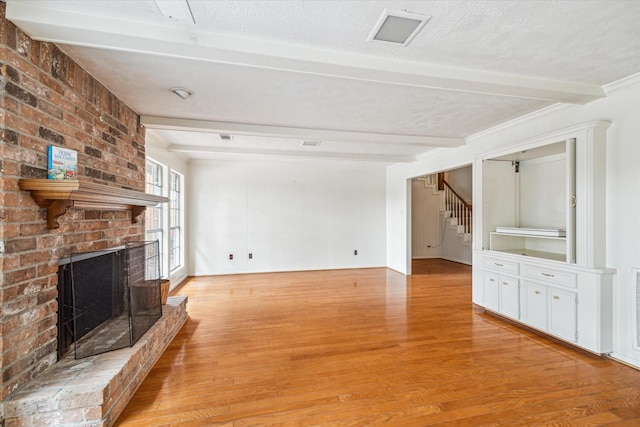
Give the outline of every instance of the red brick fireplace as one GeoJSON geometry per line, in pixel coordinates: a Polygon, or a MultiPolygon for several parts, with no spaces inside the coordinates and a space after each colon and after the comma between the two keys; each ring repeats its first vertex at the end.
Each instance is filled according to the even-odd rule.
{"type": "MultiPolygon", "coordinates": [[[[18,180],[26,178],[46,178],[47,147],[52,144],[78,150],[78,179],[131,190],[145,191],[145,129],[139,125],[139,116],[90,75],[54,44],[35,41],[5,18],[5,3],[0,3],[0,259],[2,266],[0,274],[0,365],[2,373],[0,400],[4,402],[32,380],[56,363],[57,309],[56,296],[58,261],[72,253],[93,251],[118,246],[126,242],[144,240],[144,222],[132,223],[131,213],[127,211],[103,211],[72,209],[58,219],[60,228],[47,229],[46,210],[37,206],[29,192],[19,190],[18,180]]],[[[4,418],[4,403],[0,408],[0,421],[4,418]]]]}

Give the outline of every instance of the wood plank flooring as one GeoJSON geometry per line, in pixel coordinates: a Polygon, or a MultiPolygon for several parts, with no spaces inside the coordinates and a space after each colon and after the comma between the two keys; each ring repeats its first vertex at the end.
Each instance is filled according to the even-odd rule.
{"type": "Polygon", "coordinates": [[[640,372],[607,359],[584,353],[473,309],[471,302],[471,267],[440,260],[427,260],[414,263],[414,276],[406,277],[388,269],[371,269],[202,277],[190,279],[177,293],[188,295],[189,320],[148,376],[118,420],[117,426],[294,426],[445,425],[468,426],[599,425],[640,426],[640,372]]]}

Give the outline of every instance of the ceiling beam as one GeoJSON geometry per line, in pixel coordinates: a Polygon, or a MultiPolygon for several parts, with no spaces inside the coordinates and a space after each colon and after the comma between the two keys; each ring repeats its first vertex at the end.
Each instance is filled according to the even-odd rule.
{"type": "Polygon", "coordinates": [[[48,8],[46,3],[37,5],[15,0],[7,0],[6,17],[37,40],[102,49],[132,52],[254,67],[400,85],[567,103],[584,104],[606,96],[602,88],[597,85],[456,67],[324,49],[300,45],[197,31],[196,26],[186,27],[162,25],[154,23],[80,14],[48,8]]]}
{"type": "Polygon", "coordinates": [[[324,141],[349,142],[380,144],[394,144],[427,147],[458,147],[464,145],[464,138],[452,138],[389,134],[317,129],[278,126],[249,124],[161,117],[153,116],[141,116],[140,123],[149,129],[186,131],[197,132],[222,133],[239,135],[260,136],[324,141]]]}
{"type": "Polygon", "coordinates": [[[411,163],[417,159],[413,156],[358,153],[326,152],[316,151],[290,150],[275,150],[251,148],[229,147],[218,147],[191,145],[168,145],[167,150],[171,152],[188,154],[190,153],[209,154],[229,156],[239,155],[274,156],[279,158],[286,157],[330,160],[361,161],[393,164],[398,163],[411,163]]]}

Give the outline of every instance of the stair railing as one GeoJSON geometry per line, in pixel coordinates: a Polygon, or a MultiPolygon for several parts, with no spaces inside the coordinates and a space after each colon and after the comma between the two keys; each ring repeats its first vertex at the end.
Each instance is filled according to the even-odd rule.
{"type": "Polygon", "coordinates": [[[443,179],[438,181],[443,185],[445,210],[451,212],[453,217],[458,218],[458,225],[463,226],[464,233],[471,233],[472,219],[472,205],[468,203],[443,179]]]}

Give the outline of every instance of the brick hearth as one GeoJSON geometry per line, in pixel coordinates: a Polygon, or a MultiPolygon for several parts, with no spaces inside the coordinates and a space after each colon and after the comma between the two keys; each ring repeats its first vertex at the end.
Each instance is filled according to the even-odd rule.
{"type": "Polygon", "coordinates": [[[6,427],[26,426],[41,427],[56,425],[75,426],[109,426],[113,424],[145,377],[180,329],[187,319],[186,305],[187,297],[169,297],[167,304],[163,308],[163,317],[132,347],[118,350],[77,360],[73,358],[72,352],[11,396],[5,403],[6,427]]]}

